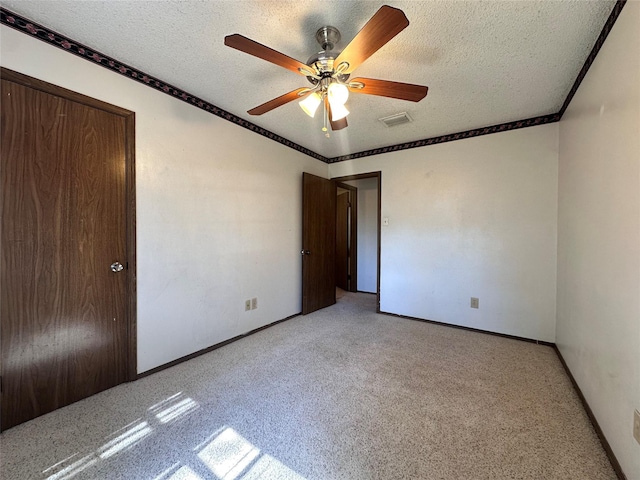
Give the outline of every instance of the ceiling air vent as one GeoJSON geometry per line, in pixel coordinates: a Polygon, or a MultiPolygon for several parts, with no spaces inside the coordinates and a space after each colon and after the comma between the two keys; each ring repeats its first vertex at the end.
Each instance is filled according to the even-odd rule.
{"type": "Polygon", "coordinates": [[[402,124],[411,122],[412,118],[405,112],[396,114],[378,119],[388,127],[394,127],[402,124]]]}

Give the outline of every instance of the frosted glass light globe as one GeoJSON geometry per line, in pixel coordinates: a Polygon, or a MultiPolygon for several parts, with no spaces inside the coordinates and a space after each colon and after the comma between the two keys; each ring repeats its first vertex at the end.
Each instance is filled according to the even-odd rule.
{"type": "Polygon", "coordinates": [[[344,105],[340,104],[336,105],[331,105],[331,118],[334,122],[341,119],[345,117],[350,113],[344,105]]]}
{"type": "Polygon", "coordinates": [[[300,106],[306,114],[313,118],[318,108],[321,103],[320,95],[316,92],[314,92],[299,102],[300,106]]]}
{"type": "Polygon", "coordinates": [[[335,105],[344,105],[347,100],[349,95],[349,91],[346,85],[337,83],[331,83],[328,88],[328,98],[331,103],[332,107],[335,105]]]}

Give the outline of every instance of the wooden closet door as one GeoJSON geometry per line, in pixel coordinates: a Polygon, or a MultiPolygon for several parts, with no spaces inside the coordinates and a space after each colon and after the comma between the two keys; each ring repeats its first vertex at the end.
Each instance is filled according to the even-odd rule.
{"type": "Polygon", "coordinates": [[[1,104],[2,125],[0,162],[2,211],[0,296],[2,376],[1,426],[3,430],[121,383],[128,378],[128,314],[126,142],[126,119],[119,115],[3,78],[1,104]],[[114,272],[110,266],[119,261],[124,268],[114,272]]]}

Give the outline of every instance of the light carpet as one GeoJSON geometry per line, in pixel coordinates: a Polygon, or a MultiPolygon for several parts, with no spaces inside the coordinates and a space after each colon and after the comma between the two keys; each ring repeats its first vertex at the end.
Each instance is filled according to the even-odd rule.
{"type": "Polygon", "coordinates": [[[137,381],[122,385],[14,428],[0,435],[2,479],[264,479],[616,479],[615,475],[576,394],[552,348],[496,336],[375,314],[375,295],[346,293],[336,305],[310,315],[297,317],[192,360],[137,381]]]}

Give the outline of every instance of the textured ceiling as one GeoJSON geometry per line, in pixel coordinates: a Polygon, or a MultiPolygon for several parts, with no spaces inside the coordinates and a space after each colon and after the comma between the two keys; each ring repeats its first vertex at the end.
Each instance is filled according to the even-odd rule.
{"type": "Polygon", "coordinates": [[[199,97],[324,156],[331,157],[559,112],[561,107],[613,7],[615,1],[395,1],[387,3],[404,11],[411,24],[357,69],[352,75],[426,85],[430,88],[427,97],[418,103],[353,93],[347,102],[349,127],[326,138],[321,131],[321,116],[311,119],[293,102],[261,116],[249,116],[246,111],[271,99],[307,84],[306,79],[292,72],[223,45],[225,35],[239,33],[301,61],[321,49],[313,36],[319,27],[330,24],[340,29],[342,40],[335,49],[342,50],[384,2],[366,1],[138,1],[49,1],[3,0],[2,6],[199,97]],[[415,122],[391,128],[386,127],[377,119],[406,110],[415,122]]]}

